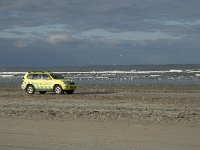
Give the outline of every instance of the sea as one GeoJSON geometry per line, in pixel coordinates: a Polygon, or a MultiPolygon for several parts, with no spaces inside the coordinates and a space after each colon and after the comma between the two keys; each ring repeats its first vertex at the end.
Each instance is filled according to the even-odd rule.
{"type": "Polygon", "coordinates": [[[66,79],[73,80],[79,84],[83,83],[88,84],[94,84],[92,83],[101,84],[110,84],[117,83],[121,84],[125,83],[134,84],[152,84],[156,83],[157,84],[161,83],[190,84],[200,84],[200,64],[184,64],[174,65],[123,65],[91,66],[74,66],[40,67],[0,67],[0,83],[21,83],[23,76],[26,72],[33,71],[49,71],[63,74],[66,79]]]}

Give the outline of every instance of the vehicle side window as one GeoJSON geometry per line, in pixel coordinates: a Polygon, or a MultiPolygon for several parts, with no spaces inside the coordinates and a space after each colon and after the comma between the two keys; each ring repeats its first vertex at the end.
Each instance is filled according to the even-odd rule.
{"type": "Polygon", "coordinates": [[[33,79],[41,79],[41,74],[33,74],[33,79]]]}
{"type": "Polygon", "coordinates": [[[33,74],[28,74],[27,77],[29,79],[33,79],[33,74]]]}
{"type": "Polygon", "coordinates": [[[49,77],[49,75],[47,74],[42,74],[42,79],[43,79],[47,80],[49,77]]]}

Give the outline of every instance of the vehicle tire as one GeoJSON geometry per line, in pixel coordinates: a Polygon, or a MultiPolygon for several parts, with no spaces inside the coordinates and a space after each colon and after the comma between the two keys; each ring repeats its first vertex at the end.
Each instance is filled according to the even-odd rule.
{"type": "Polygon", "coordinates": [[[66,93],[69,94],[73,94],[74,92],[74,90],[67,90],[66,93]]]}
{"type": "Polygon", "coordinates": [[[56,85],[54,88],[54,92],[57,94],[63,94],[63,90],[61,86],[60,85],[56,85]]]}
{"type": "Polygon", "coordinates": [[[45,94],[47,92],[45,91],[39,91],[40,94],[45,94]]]}
{"type": "Polygon", "coordinates": [[[35,87],[34,89],[33,85],[28,85],[26,89],[26,92],[29,94],[34,94],[35,92],[35,87]]]}

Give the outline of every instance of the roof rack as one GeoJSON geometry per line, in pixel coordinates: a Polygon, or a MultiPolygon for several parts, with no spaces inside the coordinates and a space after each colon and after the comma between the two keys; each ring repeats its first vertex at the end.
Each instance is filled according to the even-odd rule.
{"type": "Polygon", "coordinates": [[[30,71],[27,73],[33,73],[40,72],[41,73],[50,72],[52,71],[30,71]]]}

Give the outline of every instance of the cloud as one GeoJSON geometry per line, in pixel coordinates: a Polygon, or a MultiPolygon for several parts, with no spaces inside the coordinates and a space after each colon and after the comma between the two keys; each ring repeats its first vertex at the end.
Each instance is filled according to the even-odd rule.
{"type": "Polygon", "coordinates": [[[170,34],[163,33],[159,31],[151,32],[134,31],[124,32],[111,32],[104,29],[97,29],[93,30],[85,31],[78,35],[80,38],[84,39],[84,38],[100,40],[104,40],[121,41],[138,41],[153,40],[153,41],[161,39],[179,39],[183,38],[180,36],[168,35],[170,34]]]}
{"type": "Polygon", "coordinates": [[[49,35],[53,33],[70,32],[67,25],[63,24],[53,24],[49,25],[43,25],[35,26],[25,27],[15,26],[11,28],[2,30],[0,32],[0,38],[30,38],[36,38],[36,39],[44,37],[49,35]]]}
{"type": "Polygon", "coordinates": [[[163,25],[178,26],[199,26],[200,24],[200,20],[190,21],[180,21],[170,20],[166,21],[160,22],[164,24],[163,25]]]}
{"type": "MultiPolygon", "coordinates": [[[[68,63],[75,64],[74,59],[75,57],[81,66],[85,61],[86,63],[89,56],[98,64],[106,64],[118,61],[113,58],[116,54],[117,59],[122,54],[124,59],[124,64],[137,63],[160,63],[164,58],[168,57],[169,63],[199,62],[200,36],[200,32],[199,28],[200,22],[200,8],[200,0],[122,0],[59,0],[55,1],[49,0],[34,1],[20,0],[11,1],[5,0],[0,0],[0,45],[2,45],[0,49],[0,61],[10,59],[9,63],[13,62],[14,65],[18,61],[16,53],[10,53],[13,52],[23,50],[23,48],[29,50],[26,54],[37,59],[40,53],[36,56],[35,51],[40,51],[47,55],[47,52],[52,51],[52,59],[55,55],[54,50],[61,51],[58,55],[58,60],[69,54],[74,56],[68,63]]],[[[18,53],[20,58],[22,54],[18,53]]]]}
{"type": "Polygon", "coordinates": [[[28,46],[28,43],[24,41],[16,41],[14,45],[16,48],[23,48],[28,46]]]}
{"type": "Polygon", "coordinates": [[[50,35],[48,39],[49,42],[55,44],[56,43],[60,43],[71,42],[75,39],[70,35],[64,34],[53,34],[55,35],[50,35]]]}

